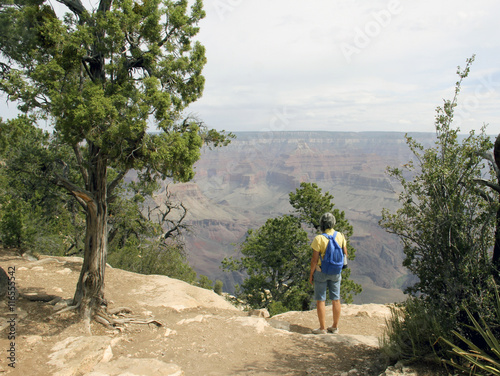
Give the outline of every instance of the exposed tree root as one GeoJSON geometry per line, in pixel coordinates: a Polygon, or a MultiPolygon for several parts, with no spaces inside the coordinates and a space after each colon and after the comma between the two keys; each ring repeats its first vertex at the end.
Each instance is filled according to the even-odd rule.
{"type": "Polygon", "coordinates": [[[94,316],[94,320],[107,328],[107,329],[112,330],[116,329],[110,321],[109,318],[105,317],[104,318],[102,314],[97,314],[94,316]]]}
{"type": "Polygon", "coordinates": [[[130,314],[133,312],[132,309],[131,309],[127,307],[119,307],[108,311],[109,314],[114,315],[130,314]]]}
{"type": "Polygon", "coordinates": [[[54,305],[58,303],[58,302],[62,300],[62,298],[57,296],[55,298],[48,302],[46,302],[50,305],[54,305]]]}
{"type": "MultiPolygon", "coordinates": [[[[146,319],[142,319],[134,317],[125,317],[133,313],[132,309],[127,307],[120,307],[107,311],[105,307],[101,307],[95,311],[93,315],[90,314],[90,310],[86,308],[85,312],[80,312],[87,332],[91,335],[91,322],[94,321],[102,325],[109,330],[114,330],[123,331],[123,327],[129,324],[153,324],[158,327],[163,327],[162,323],[152,318],[146,319]]],[[[81,305],[81,301],[75,305],[71,305],[58,310],[53,315],[58,315],[70,311],[79,309],[81,305]]],[[[54,301],[53,305],[62,299],[58,299],[54,299],[50,302],[54,301]]],[[[44,300],[38,299],[39,302],[44,300]]]]}
{"type": "Polygon", "coordinates": [[[109,329],[117,329],[127,324],[153,324],[159,327],[163,326],[162,323],[154,319],[150,319],[126,318],[120,318],[112,317],[112,315],[120,314],[123,312],[130,313],[132,312],[129,308],[123,307],[118,309],[113,310],[114,313],[109,313],[101,310],[94,315],[94,320],[109,329]]]}
{"type": "Polygon", "coordinates": [[[65,312],[78,309],[80,307],[80,303],[82,302],[79,302],[75,305],[73,305],[65,307],[59,310],[54,313],[56,315],[58,315],[65,312]]]}

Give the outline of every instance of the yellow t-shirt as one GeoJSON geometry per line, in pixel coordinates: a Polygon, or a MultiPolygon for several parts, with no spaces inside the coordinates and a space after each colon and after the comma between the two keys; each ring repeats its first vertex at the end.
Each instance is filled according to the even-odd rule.
{"type": "MultiPolygon", "coordinates": [[[[320,266],[321,264],[321,259],[324,257],[329,240],[325,236],[321,235],[317,235],[311,244],[311,248],[315,251],[319,252],[321,257],[320,258],[317,265],[320,266]]],[[[338,231],[335,239],[339,245],[343,250],[346,245],[346,240],[343,234],[338,231]]],[[[324,232],[329,235],[333,235],[335,231],[334,229],[328,229],[324,232]]]]}

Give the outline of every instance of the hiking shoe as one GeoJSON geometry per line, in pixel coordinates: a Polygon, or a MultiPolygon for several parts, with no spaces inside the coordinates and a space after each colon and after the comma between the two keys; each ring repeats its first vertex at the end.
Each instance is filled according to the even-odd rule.
{"type": "Polygon", "coordinates": [[[338,328],[330,327],[328,327],[327,330],[329,333],[334,334],[338,334],[339,332],[338,328]]]}
{"type": "Polygon", "coordinates": [[[315,329],[311,331],[313,332],[311,333],[316,334],[327,334],[327,330],[323,329],[315,329]]]}

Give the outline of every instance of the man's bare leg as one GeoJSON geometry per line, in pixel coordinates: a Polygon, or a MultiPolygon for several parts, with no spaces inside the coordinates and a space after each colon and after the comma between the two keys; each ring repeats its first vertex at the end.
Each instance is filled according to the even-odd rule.
{"type": "Polygon", "coordinates": [[[338,323],[340,318],[341,312],[341,305],[340,300],[332,300],[332,304],[333,320],[333,328],[338,328],[338,323]]]}
{"type": "Polygon", "coordinates": [[[325,301],[317,301],[317,310],[318,320],[319,318],[320,329],[325,330],[326,328],[326,314],[325,301]]]}

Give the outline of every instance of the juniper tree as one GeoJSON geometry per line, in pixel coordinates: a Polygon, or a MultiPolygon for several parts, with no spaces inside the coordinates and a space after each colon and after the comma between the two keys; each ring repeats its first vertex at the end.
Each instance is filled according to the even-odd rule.
{"type": "Polygon", "coordinates": [[[46,167],[53,182],[65,189],[76,198],[86,213],[86,232],[84,244],[84,260],[73,301],[87,322],[96,314],[105,315],[104,281],[107,252],[108,206],[118,185],[131,169],[139,170],[139,177],[146,180],[170,177],[178,181],[186,181],[194,177],[193,164],[199,157],[202,143],[209,142],[219,145],[227,143],[226,134],[206,129],[202,123],[185,115],[187,106],[201,97],[204,85],[202,70],[206,62],[204,47],[194,39],[199,29],[197,25],[205,14],[200,0],[193,1],[190,8],[187,0],[101,0],[92,8],[86,8],[80,0],[58,0],[66,12],[63,16],[45,0],[0,0],[0,89],[25,113],[31,113],[50,125],[59,141],[71,148],[77,161],[80,183],[71,179],[63,160],[46,167]],[[113,179],[109,173],[113,169],[113,179]]]}

